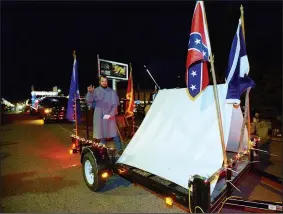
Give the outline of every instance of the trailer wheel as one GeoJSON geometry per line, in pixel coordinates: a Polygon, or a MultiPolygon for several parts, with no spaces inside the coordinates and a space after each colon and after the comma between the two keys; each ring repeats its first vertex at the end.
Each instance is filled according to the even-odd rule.
{"type": "Polygon", "coordinates": [[[100,176],[98,168],[96,161],[90,152],[89,152],[85,154],[83,158],[83,165],[82,169],[85,182],[89,189],[95,192],[98,191],[104,187],[106,181],[100,176]]]}

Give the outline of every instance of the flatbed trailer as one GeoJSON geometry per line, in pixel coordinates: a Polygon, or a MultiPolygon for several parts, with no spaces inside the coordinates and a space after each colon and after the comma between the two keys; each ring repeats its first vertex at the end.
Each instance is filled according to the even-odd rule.
{"type": "Polygon", "coordinates": [[[154,192],[163,197],[167,205],[172,206],[174,202],[180,204],[191,212],[220,212],[224,205],[227,206],[240,209],[247,208],[257,212],[263,211],[266,212],[282,212],[282,203],[263,201],[251,201],[235,196],[231,196],[234,190],[247,173],[255,173],[268,179],[278,186],[282,186],[282,179],[264,172],[259,172],[255,167],[258,151],[257,144],[260,139],[256,137],[251,137],[251,149],[249,153],[239,155],[231,152],[227,152],[227,156],[229,160],[229,166],[218,170],[215,174],[208,178],[204,178],[196,175],[188,179],[188,187],[187,189],[172,182],[151,173],[125,164],[117,163],[116,150],[89,139],[89,126],[87,122],[86,127],[87,132],[85,137],[71,135],[72,147],[69,154],[81,154],[81,159],[82,169],[84,180],[88,188],[95,192],[100,191],[106,183],[108,178],[115,174],[120,176],[136,184],[138,184],[154,192]],[[214,191],[210,195],[210,184],[217,182],[214,191]]]}

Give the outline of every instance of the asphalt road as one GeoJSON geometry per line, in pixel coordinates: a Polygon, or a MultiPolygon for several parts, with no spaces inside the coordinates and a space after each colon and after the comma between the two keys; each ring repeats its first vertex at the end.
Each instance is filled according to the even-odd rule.
{"type": "Polygon", "coordinates": [[[81,166],[79,162],[80,155],[70,155],[68,152],[71,144],[69,136],[69,132],[73,127],[69,124],[51,124],[43,125],[42,121],[28,115],[10,115],[12,123],[2,127],[1,132],[0,153],[9,155],[2,160],[2,201],[4,212],[108,212],[185,212],[175,207],[171,208],[167,208],[163,200],[140,187],[136,186],[121,178],[115,176],[110,179],[102,192],[98,193],[91,192],[86,186],[83,180],[81,166]]]}
{"type": "MultiPolygon", "coordinates": [[[[98,193],[91,192],[86,186],[83,180],[81,166],[79,162],[80,155],[71,155],[68,153],[70,145],[70,132],[72,128],[71,124],[51,124],[43,125],[43,121],[28,115],[9,115],[9,123],[1,127],[0,153],[1,163],[1,179],[2,189],[1,189],[3,212],[94,212],[153,212],[166,213],[187,212],[176,205],[171,208],[166,207],[163,199],[139,186],[135,186],[131,183],[122,178],[115,176],[110,179],[104,189],[98,193]]],[[[271,199],[277,201],[281,201],[280,191],[274,191],[269,188],[257,184],[247,195],[257,199],[263,196],[262,200],[271,199]]],[[[276,157],[273,164],[264,168],[272,172],[282,174],[282,154],[280,158],[276,157]]],[[[278,142],[275,149],[272,147],[271,151],[278,152],[279,146],[282,150],[282,142],[278,142]]],[[[229,212],[228,208],[222,211],[229,212]]]]}

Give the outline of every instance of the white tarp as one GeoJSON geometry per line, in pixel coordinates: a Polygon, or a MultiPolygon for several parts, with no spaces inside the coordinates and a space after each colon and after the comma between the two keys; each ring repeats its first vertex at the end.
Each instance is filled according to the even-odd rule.
{"type": "MultiPolygon", "coordinates": [[[[216,171],[222,167],[223,157],[214,97],[212,86],[208,86],[203,92],[195,101],[191,101],[187,93],[186,89],[164,89],[159,92],[143,122],[122,155],[117,162],[129,165],[143,170],[159,176],[171,181],[187,189],[188,183],[188,179],[192,176],[197,174],[206,177],[213,175],[216,171]]],[[[227,91],[227,85],[217,85],[218,89],[224,132],[225,144],[227,145],[233,110],[233,104],[226,104],[225,100],[227,91]]],[[[211,185],[211,194],[214,189],[215,183],[211,185]]]]}
{"type": "MultiPolygon", "coordinates": [[[[238,150],[238,147],[240,139],[241,131],[243,120],[243,114],[240,107],[236,108],[233,108],[233,111],[231,121],[232,121],[231,123],[229,135],[228,142],[227,146],[226,151],[236,152],[237,154],[238,150]]],[[[248,132],[246,127],[245,125],[244,133],[243,144],[243,148],[247,147],[248,145],[248,132]]]]}

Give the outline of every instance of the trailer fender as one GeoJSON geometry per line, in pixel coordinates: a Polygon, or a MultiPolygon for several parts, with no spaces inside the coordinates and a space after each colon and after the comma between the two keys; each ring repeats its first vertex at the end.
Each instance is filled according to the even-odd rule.
{"type": "Polygon", "coordinates": [[[93,151],[92,152],[91,148],[85,148],[83,152],[81,158],[82,156],[82,167],[83,177],[88,188],[94,192],[98,191],[103,188],[109,175],[107,168],[105,170],[103,163],[102,165],[98,163],[93,151]]]}
{"type": "Polygon", "coordinates": [[[109,163],[104,159],[102,159],[101,154],[99,152],[95,151],[90,147],[85,147],[87,148],[84,148],[81,154],[81,161],[80,159],[81,164],[83,164],[83,160],[85,155],[89,153],[90,153],[95,160],[98,166],[98,168],[100,171],[109,169],[109,163]]]}
{"type": "Polygon", "coordinates": [[[83,163],[83,159],[85,154],[90,153],[93,157],[93,158],[97,160],[99,158],[97,157],[96,157],[94,153],[90,147],[85,147],[87,148],[84,148],[81,154],[81,161],[80,159],[81,165],[83,163]]]}

